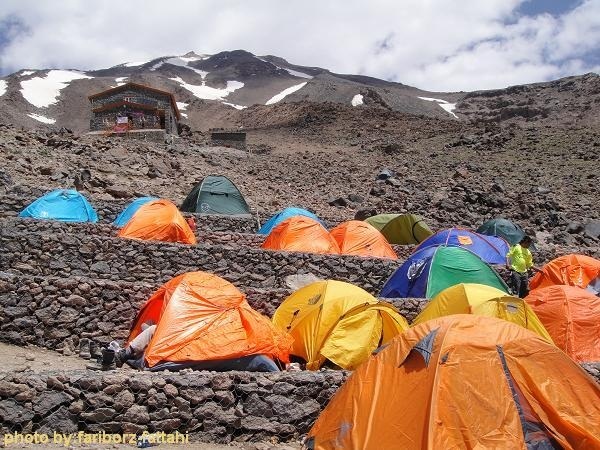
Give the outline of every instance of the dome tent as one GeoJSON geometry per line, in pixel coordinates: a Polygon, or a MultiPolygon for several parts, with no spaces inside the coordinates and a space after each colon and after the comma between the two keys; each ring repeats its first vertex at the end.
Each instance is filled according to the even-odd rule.
{"type": "Polygon", "coordinates": [[[151,201],[141,206],[123,228],[119,231],[118,236],[125,238],[153,241],[175,242],[194,245],[197,243],[195,235],[182,215],[174,204],[168,200],[161,199],[151,201]]]}
{"type": "Polygon", "coordinates": [[[379,345],[387,343],[394,337],[408,328],[407,322],[392,305],[379,301],[361,288],[341,281],[329,280],[313,283],[298,290],[285,299],[277,309],[273,317],[273,322],[279,329],[287,331],[294,339],[291,354],[302,358],[307,364],[309,370],[318,370],[327,360],[344,369],[353,369],[370,356],[379,345]]]}
{"type": "Polygon", "coordinates": [[[415,250],[416,251],[432,246],[442,245],[449,246],[455,246],[465,248],[479,256],[483,261],[489,264],[506,264],[507,261],[506,256],[509,251],[509,244],[503,239],[498,237],[482,235],[465,229],[457,228],[451,228],[439,231],[421,242],[415,250]]]}
{"type": "Polygon", "coordinates": [[[525,300],[537,315],[558,347],[578,362],[600,362],[600,298],[582,288],[576,286],[554,285],[532,290],[525,300]]]}
{"type": "Polygon", "coordinates": [[[435,296],[425,307],[413,321],[412,327],[428,320],[454,314],[471,314],[499,318],[517,324],[534,332],[547,341],[552,343],[552,339],[530,306],[522,299],[510,296],[501,290],[486,285],[471,283],[460,283],[445,289],[435,296]]]}
{"type": "Polygon", "coordinates": [[[339,254],[340,250],[337,244],[325,228],[318,222],[310,218],[302,216],[294,216],[283,221],[273,228],[260,248],[271,250],[295,251],[309,253],[339,254]]]}
{"type": "Polygon", "coordinates": [[[454,247],[438,246],[421,249],[412,254],[390,277],[382,288],[380,296],[387,298],[405,298],[409,297],[424,298],[432,298],[448,287],[461,283],[477,283],[494,287],[508,294],[509,290],[505,283],[495,271],[475,254],[461,247],[454,247]]]}
{"type": "Polygon", "coordinates": [[[186,212],[209,214],[238,215],[250,215],[250,209],[239,189],[235,185],[229,178],[219,175],[209,175],[203,179],[200,183],[196,184],[182,203],[180,210],[186,212]]]}
{"type": "Polygon", "coordinates": [[[376,229],[364,221],[352,220],[340,224],[331,230],[330,235],[334,238],[338,245],[342,254],[369,257],[376,257],[394,259],[398,258],[392,247],[381,233],[376,229]]]}
{"type": "Polygon", "coordinates": [[[551,261],[541,268],[541,272],[536,273],[530,282],[530,289],[536,289],[553,285],[562,285],[577,286],[583,288],[587,288],[589,284],[600,278],[600,260],[588,256],[576,254],[569,254],[557,258],[551,261]]]}
{"type": "Polygon", "coordinates": [[[276,226],[280,223],[287,219],[291,217],[298,216],[303,216],[308,217],[316,221],[318,221],[322,224],[318,217],[313,213],[307,210],[301,208],[293,207],[287,207],[271,217],[270,219],[265,222],[259,230],[258,234],[268,235],[272,230],[276,226]]]}
{"type": "Polygon", "coordinates": [[[31,218],[43,220],[55,220],[63,222],[90,222],[95,223],[99,220],[97,214],[94,209],[82,194],[75,190],[58,189],[50,192],[39,198],[26,207],[19,215],[19,217],[26,218],[31,218]]]}
{"type": "Polygon", "coordinates": [[[422,449],[427,450],[450,449],[572,449],[583,450],[600,448],[600,387],[584,370],[558,349],[524,328],[499,319],[470,315],[452,315],[428,321],[406,331],[393,340],[387,347],[358,367],[330,401],[308,434],[305,446],[312,450],[357,449],[422,449]]]}
{"type": "Polygon", "coordinates": [[[159,200],[155,197],[141,197],[132,201],[117,217],[113,223],[114,226],[121,228],[126,224],[142,205],[154,200],[159,200]]]}
{"type": "Polygon", "coordinates": [[[240,369],[240,364],[252,361],[251,357],[259,355],[287,362],[292,338],[273,326],[270,320],[252,309],[241,292],[230,283],[215,275],[204,272],[189,272],[174,278],[159,288],[143,306],[135,319],[130,332],[128,342],[134,339],[142,330],[142,325],[148,321],[156,323],[157,327],[144,355],[144,366],[154,370],[190,367],[211,370],[225,370],[240,369]]]}
{"type": "Polygon", "coordinates": [[[521,227],[506,219],[502,218],[496,218],[487,221],[480,226],[476,231],[478,233],[489,236],[495,236],[500,237],[507,241],[511,246],[519,243],[525,235],[525,233],[521,227]]]}
{"type": "Polygon", "coordinates": [[[418,244],[433,234],[421,216],[410,214],[380,214],[365,219],[365,221],[381,232],[390,244],[398,244],[402,245],[413,244],[418,244]]]}

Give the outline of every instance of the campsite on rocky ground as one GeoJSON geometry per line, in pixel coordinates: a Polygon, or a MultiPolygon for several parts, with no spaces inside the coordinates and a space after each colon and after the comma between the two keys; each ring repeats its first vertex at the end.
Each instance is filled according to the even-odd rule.
{"type": "Polygon", "coordinates": [[[0,448],[144,448],[213,450],[436,449],[449,448],[600,449],[600,75],[589,73],[496,89],[445,92],[424,90],[398,82],[295,64],[279,57],[238,50],[162,56],[95,69],[20,69],[0,77],[0,448]]]}

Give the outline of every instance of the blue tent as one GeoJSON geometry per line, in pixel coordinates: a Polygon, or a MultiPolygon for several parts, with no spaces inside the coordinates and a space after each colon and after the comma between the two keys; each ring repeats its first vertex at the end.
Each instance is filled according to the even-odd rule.
{"type": "Polygon", "coordinates": [[[131,218],[137,211],[141,206],[149,202],[158,199],[155,197],[142,197],[134,200],[119,214],[113,223],[117,227],[122,228],[131,218]]]}
{"type": "Polygon", "coordinates": [[[499,237],[482,235],[465,229],[457,228],[450,228],[438,232],[424,240],[416,249],[415,251],[421,250],[425,248],[439,245],[461,247],[471,251],[481,258],[485,262],[489,264],[506,264],[506,256],[509,251],[509,244],[503,239],[499,237]]]}
{"type": "Polygon", "coordinates": [[[288,207],[274,215],[259,229],[258,234],[268,235],[271,231],[274,228],[280,223],[289,218],[295,216],[303,216],[308,217],[320,222],[323,226],[324,225],[317,216],[313,213],[304,209],[295,207],[288,207]]]}
{"type": "Polygon", "coordinates": [[[452,246],[432,246],[417,250],[392,275],[387,281],[381,290],[380,297],[389,298],[432,298],[446,288],[461,283],[475,283],[487,285],[502,290],[508,294],[508,287],[496,272],[476,255],[470,251],[460,247],[452,246]]]}
{"type": "Polygon", "coordinates": [[[98,218],[97,214],[93,208],[83,195],[75,190],[63,190],[59,189],[51,192],[37,199],[23,210],[18,217],[26,217],[47,220],[56,220],[66,222],[97,222],[98,218]]]}

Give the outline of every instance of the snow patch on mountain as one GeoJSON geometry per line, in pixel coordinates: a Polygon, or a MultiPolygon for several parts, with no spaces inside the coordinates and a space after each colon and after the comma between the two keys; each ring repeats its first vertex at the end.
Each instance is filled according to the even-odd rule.
{"type": "Polygon", "coordinates": [[[50,70],[45,77],[37,77],[27,80],[21,82],[21,93],[26,100],[33,105],[39,108],[47,107],[56,103],[61,90],[68,86],[71,81],[79,79],[87,79],[94,78],[80,72],[65,70],[50,70]]]}
{"type": "Polygon", "coordinates": [[[307,83],[308,82],[304,82],[297,85],[292,86],[275,95],[264,104],[266,105],[270,105],[276,103],[280,101],[287,96],[299,90],[304,87],[307,83]]]}
{"type": "Polygon", "coordinates": [[[22,77],[30,75],[34,73],[35,73],[35,71],[29,70],[24,70],[20,72],[19,75],[20,76],[22,77]]]}
{"type": "Polygon", "coordinates": [[[48,124],[53,124],[57,121],[55,119],[49,118],[42,115],[37,114],[33,113],[29,113],[28,116],[40,122],[48,124]]]}
{"type": "Polygon", "coordinates": [[[356,106],[363,105],[364,103],[362,94],[357,94],[352,98],[351,102],[352,106],[356,106]]]}
{"type": "Polygon", "coordinates": [[[185,68],[190,70],[196,73],[201,76],[203,81],[208,74],[208,72],[204,71],[188,66],[189,62],[205,59],[204,57],[172,57],[165,60],[159,62],[153,66],[149,70],[154,71],[159,68],[165,64],[169,64],[185,68]]]}
{"type": "Polygon", "coordinates": [[[211,100],[221,100],[226,97],[231,93],[243,87],[245,83],[236,81],[227,81],[226,87],[222,89],[207,86],[204,81],[201,85],[195,85],[187,83],[179,77],[171,78],[170,79],[179,83],[183,87],[200,99],[211,100]]]}
{"type": "Polygon", "coordinates": [[[6,92],[8,84],[7,83],[5,80],[0,80],[0,96],[4,95],[6,92]]]}
{"type": "Polygon", "coordinates": [[[453,112],[453,111],[456,107],[456,103],[450,103],[442,99],[433,98],[427,97],[417,97],[420,99],[427,101],[436,102],[440,107],[453,116],[453,117],[458,118],[453,112]]]}
{"type": "Polygon", "coordinates": [[[222,104],[233,107],[234,108],[240,110],[247,108],[247,106],[239,105],[227,102],[222,102],[222,104]]]}
{"type": "Polygon", "coordinates": [[[270,61],[268,61],[262,58],[255,56],[255,58],[263,62],[269,63],[270,64],[274,66],[278,69],[287,71],[290,75],[302,78],[312,79],[313,77],[314,76],[305,73],[279,66],[270,61]]]}
{"type": "Polygon", "coordinates": [[[178,108],[182,117],[188,118],[187,114],[182,112],[183,111],[187,109],[188,104],[184,102],[176,102],[178,108]]]}
{"type": "Polygon", "coordinates": [[[117,86],[121,86],[121,85],[125,84],[125,80],[129,77],[119,77],[114,79],[117,84],[117,86]]]}
{"type": "Polygon", "coordinates": [[[122,66],[129,67],[133,67],[140,66],[146,64],[146,62],[127,62],[121,65],[122,66]]]}

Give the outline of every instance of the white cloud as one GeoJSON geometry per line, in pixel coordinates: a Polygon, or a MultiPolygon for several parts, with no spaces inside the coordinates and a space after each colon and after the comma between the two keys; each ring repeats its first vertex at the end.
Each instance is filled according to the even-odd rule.
{"type": "Polygon", "coordinates": [[[224,50],[245,49],[257,55],[271,54],[285,58],[293,64],[324,67],[336,72],[362,74],[396,81],[434,91],[483,89],[543,80],[597,69],[598,61],[590,62],[589,54],[600,49],[600,0],[585,0],[576,8],[558,17],[547,14],[533,17],[518,16],[515,11],[525,0],[465,0],[458,2],[443,0],[372,0],[367,5],[361,0],[328,1],[308,0],[299,1],[255,0],[251,2],[211,0],[178,0],[175,8],[183,14],[165,15],[164,3],[157,0],[131,0],[119,3],[97,0],[92,9],[86,1],[66,0],[59,3],[30,0],[3,0],[0,6],[0,17],[18,17],[28,26],[28,32],[19,35],[0,51],[3,69],[13,71],[25,68],[61,68],[94,69],[109,67],[128,61],[148,61],[160,56],[182,54],[190,50],[205,54],[213,54],[224,50]]]}

